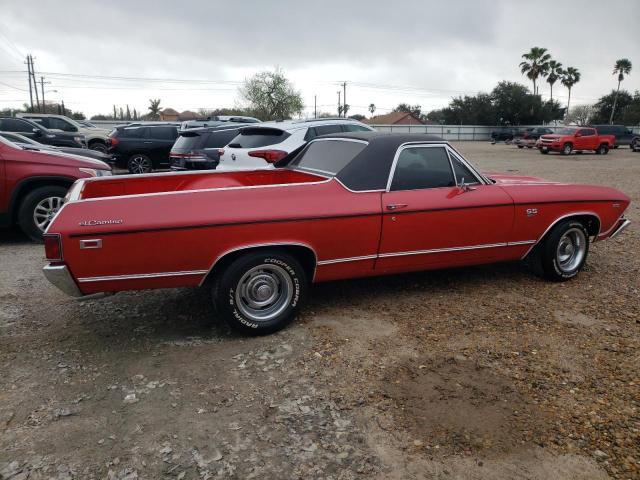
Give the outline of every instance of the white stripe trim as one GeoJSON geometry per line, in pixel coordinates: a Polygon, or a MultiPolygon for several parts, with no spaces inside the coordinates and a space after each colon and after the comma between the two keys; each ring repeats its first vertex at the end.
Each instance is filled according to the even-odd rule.
{"type": "Polygon", "coordinates": [[[78,282],[82,283],[91,282],[122,280],[130,280],[154,278],[159,278],[177,276],[202,275],[206,274],[208,270],[196,270],[192,271],[163,272],[143,274],[121,275],[108,276],[88,277],[78,278],[78,282]]]}
{"type": "Polygon", "coordinates": [[[319,266],[330,264],[358,261],[375,259],[379,256],[374,254],[375,255],[370,255],[354,257],[342,258],[328,260],[318,261],[317,264],[319,266]]]}

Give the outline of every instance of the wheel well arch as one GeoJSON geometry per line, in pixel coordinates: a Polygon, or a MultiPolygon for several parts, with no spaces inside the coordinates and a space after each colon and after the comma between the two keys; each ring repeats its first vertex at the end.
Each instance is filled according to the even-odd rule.
{"type": "Polygon", "coordinates": [[[577,220],[584,224],[589,236],[595,238],[599,235],[601,227],[601,221],[599,216],[593,212],[575,212],[561,216],[550,223],[550,224],[541,236],[525,254],[522,258],[526,258],[527,256],[535,251],[537,246],[541,244],[550,233],[555,226],[562,221],[567,220],[577,220]]]}
{"type": "Polygon", "coordinates": [[[280,243],[273,243],[244,246],[225,251],[217,257],[200,283],[200,287],[209,282],[219,273],[236,260],[244,255],[258,251],[271,250],[283,251],[291,255],[299,261],[308,277],[309,281],[313,281],[317,264],[317,256],[313,248],[306,244],[291,242],[284,242],[280,243]]]}
{"type": "Polygon", "coordinates": [[[106,145],[106,140],[98,137],[94,137],[96,138],[92,138],[86,142],[89,145],[93,144],[98,143],[106,145]]]}
{"type": "Polygon", "coordinates": [[[14,188],[9,206],[10,223],[15,223],[17,219],[17,213],[23,200],[29,193],[38,188],[50,186],[57,186],[69,189],[76,180],[75,178],[65,177],[33,177],[22,181],[14,188]]]}

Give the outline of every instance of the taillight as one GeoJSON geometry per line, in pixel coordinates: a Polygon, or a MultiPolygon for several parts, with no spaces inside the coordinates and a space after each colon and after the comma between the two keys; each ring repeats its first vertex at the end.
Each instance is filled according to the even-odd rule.
{"type": "Polygon", "coordinates": [[[50,261],[63,261],[61,238],[60,234],[44,234],[43,237],[46,259],[50,261]]]}
{"type": "Polygon", "coordinates": [[[262,158],[270,163],[274,163],[282,159],[288,155],[288,153],[284,151],[278,150],[255,150],[248,153],[249,156],[262,158]]]}
{"type": "Polygon", "coordinates": [[[119,143],[119,141],[117,137],[108,137],[107,140],[107,144],[112,147],[117,146],[119,143]]]}

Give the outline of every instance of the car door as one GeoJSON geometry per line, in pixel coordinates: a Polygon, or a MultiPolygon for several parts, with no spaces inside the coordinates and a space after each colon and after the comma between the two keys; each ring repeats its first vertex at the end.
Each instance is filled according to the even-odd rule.
{"type": "Polygon", "coordinates": [[[382,194],[382,235],[376,268],[380,273],[472,264],[509,259],[513,252],[507,246],[512,229],[514,213],[513,199],[497,184],[489,184],[475,174],[453,150],[446,146],[425,144],[401,147],[397,153],[386,192],[382,194]]]}
{"type": "Polygon", "coordinates": [[[597,147],[597,140],[598,140],[595,129],[584,128],[579,130],[580,137],[576,137],[578,146],[575,147],[576,150],[595,150],[597,147]]]}
{"type": "Polygon", "coordinates": [[[44,139],[44,131],[32,124],[19,118],[2,119],[2,129],[3,131],[19,133],[31,139],[47,143],[46,139],[44,139]]]}
{"type": "Polygon", "coordinates": [[[153,161],[154,165],[168,165],[169,163],[170,151],[178,135],[176,126],[159,126],[148,128],[144,142],[145,146],[149,149],[148,153],[153,161]]]}

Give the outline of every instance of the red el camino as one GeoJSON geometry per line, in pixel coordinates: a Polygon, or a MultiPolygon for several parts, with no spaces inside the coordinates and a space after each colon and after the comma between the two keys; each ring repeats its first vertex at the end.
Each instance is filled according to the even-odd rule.
{"type": "Polygon", "coordinates": [[[631,201],[627,195],[613,188],[552,182],[532,177],[481,174],[446,142],[437,136],[356,132],[319,137],[285,159],[275,169],[233,172],[196,172],[81,179],[70,189],[66,202],[45,233],[46,277],[64,292],[78,296],[104,292],[176,287],[203,286],[211,290],[217,311],[233,328],[253,335],[276,331],[293,320],[311,282],[528,259],[539,263],[540,270],[550,280],[563,281],[576,276],[586,261],[590,242],[617,236],[630,222],[622,216],[631,201]]]}

